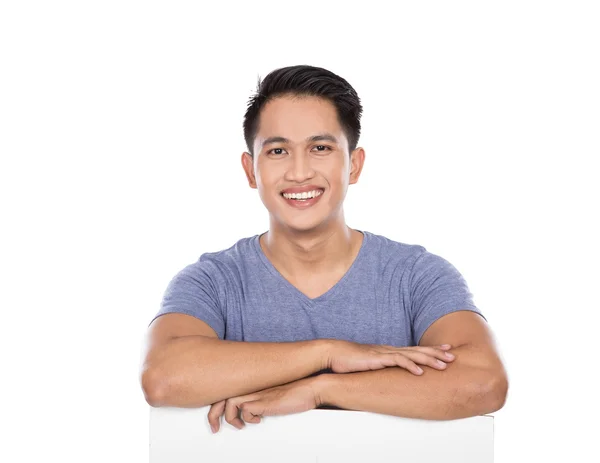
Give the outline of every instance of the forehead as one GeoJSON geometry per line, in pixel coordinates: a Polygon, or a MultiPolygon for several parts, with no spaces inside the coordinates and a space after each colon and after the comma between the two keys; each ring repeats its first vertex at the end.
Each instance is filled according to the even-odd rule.
{"type": "Polygon", "coordinates": [[[268,102],[261,111],[256,141],[260,143],[267,137],[276,136],[286,137],[294,142],[304,140],[308,137],[319,133],[326,132],[332,133],[337,136],[343,136],[342,129],[339,123],[335,106],[329,101],[325,99],[311,96],[310,97],[286,96],[276,98],[268,102]]]}

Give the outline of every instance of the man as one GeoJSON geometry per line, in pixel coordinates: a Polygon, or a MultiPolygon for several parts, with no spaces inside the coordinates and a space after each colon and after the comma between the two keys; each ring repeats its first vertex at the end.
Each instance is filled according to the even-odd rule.
{"type": "Polygon", "coordinates": [[[259,423],[262,416],[296,413],[323,406],[360,410],[405,417],[438,420],[455,419],[490,413],[503,407],[509,383],[486,320],[476,306],[462,276],[450,263],[419,246],[400,243],[372,233],[349,228],[344,220],[343,203],[348,186],[358,181],[366,155],[358,145],[362,108],[357,94],[347,81],[325,69],[308,66],[295,66],[274,70],[259,84],[256,95],[250,100],[243,125],[248,151],[242,154],[242,164],[251,188],[256,188],[271,217],[268,232],[242,239],[229,249],[203,254],[198,261],[185,267],[169,283],[160,310],[150,325],[140,379],[147,402],[153,406],[200,407],[212,404],[208,418],[214,433],[219,429],[221,417],[240,430],[247,423],[259,423]]]}

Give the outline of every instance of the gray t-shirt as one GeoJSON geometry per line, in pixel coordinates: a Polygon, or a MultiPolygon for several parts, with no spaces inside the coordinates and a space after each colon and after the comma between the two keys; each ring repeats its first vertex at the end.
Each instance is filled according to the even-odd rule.
{"type": "Polygon", "coordinates": [[[364,239],[356,259],[345,275],[327,292],[316,298],[309,298],[287,281],[267,258],[259,244],[259,235],[241,239],[227,250],[203,253],[198,261],[183,268],[168,284],[157,317],[167,313],[183,313],[196,317],[210,325],[221,339],[240,341],[285,342],[327,338],[344,340],[367,344],[381,344],[401,347],[418,345],[422,335],[432,323],[448,313],[465,310],[482,314],[474,304],[466,282],[458,271],[445,259],[429,252],[422,246],[404,244],[363,230],[364,239]]]}

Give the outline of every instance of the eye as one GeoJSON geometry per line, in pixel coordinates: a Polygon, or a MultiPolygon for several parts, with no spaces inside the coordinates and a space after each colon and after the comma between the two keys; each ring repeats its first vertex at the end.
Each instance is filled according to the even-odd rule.
{"type": "Polygon", "coordinates": [[[317,145],[313,148],[316,148],[318,152],[325,152],[333,150],[330,147],[326,145],[317,145]]]}
{"type": "Polygon", "coordinates": [[[268,151],[267,150],[267,154],[274,154],[279,155],[284,153],[280,152],[285,150],[282,148],[274,148],[268,151]]]}

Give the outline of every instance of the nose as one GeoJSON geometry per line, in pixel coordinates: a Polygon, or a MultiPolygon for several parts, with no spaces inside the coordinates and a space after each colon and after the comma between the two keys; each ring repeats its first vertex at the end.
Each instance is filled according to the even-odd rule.
{"type": "Polygon", "coordinates": [[[305,180],[314,176],[314,170],[311,164],[310,160],[310,156],[304,153],[295,153],[289,156],[290,164],[287,170],[287,180],[293,181],[301,183],[305,180]]]}

